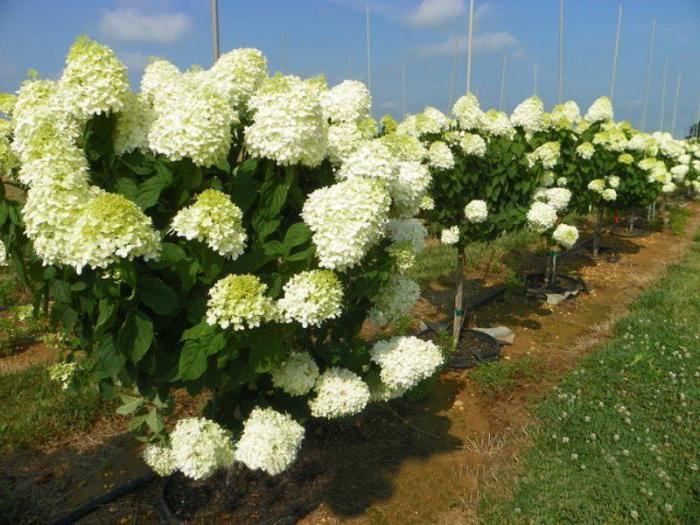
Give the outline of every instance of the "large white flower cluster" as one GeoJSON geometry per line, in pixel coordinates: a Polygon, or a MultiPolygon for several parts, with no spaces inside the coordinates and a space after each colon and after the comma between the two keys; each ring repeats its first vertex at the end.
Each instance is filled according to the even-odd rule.
{"type": "Polygon", "coordinates": [[[428,135],[435,135],[440,133],[449,127],[449,119],[441,111],[428,105],[421,114],[420,112],[415,118],[415,125],[419,136],[428,135]]]}
{"type": "Polygon", "coordinates": [[[319,189],[310,194],[303,207],[302,218],[312,231],[320,267],[343,271],[358,264],[372,246],[381,239],[388,216],[391,199],[384,185],[380,181],[361,178],[353,178],[328,187],[319,189]]]}
{"type": "Polygon", "coordinates": [[[378,295],[375,297],[373,306],[369,312],[369,318],[376,326],[384,326],[397,320],[408,313],[420,297],[420,288],[418,284],[409,278],[400,276],[394,276],[389,281],[380,291],[378,295]]]}
{"type": "Polygon", "coordinates": [[[479,105],[478,99],[472,94],[468,93],[457,100],[453,107],[452,113],[456,119],[460,129],[467,131],[480,129],[484,118],[484,114],[479,105]]]}
{"type": "Polygon", "coordinates": [[[210,189],[204,191],[196,198],[195,203],[179,211],[172,220],[171,227],[176,234],[189,240],[196,239],[202,242],[221,255],[233,260],[242,254],[246,246],[246,233],[242,223],[243,214],[227,195],[217,190],[210,189]]]}
{"type": "Polygon", "coordinates": [[[80,369],[79,363],[73,361],[71,362],[59,362],[52,365],[47,368],[49,379],[60,384],[62,390],[67,390],[71,385],[76,375],[80,369]]]}
{"type": "Polygon", "coordinates": [[[332,163],[337,164],[343,163],[360,145],[365,140],[360,131],[356,123],[348,122],[342,122],[337,124],[333,124],[328,127],[327,144],[327,149],[328,157],[332,163]]]}
{"type": "Polygon", "coordinates": [[[488,210],[487,203],[482,200],[472,200],[465,206],[464,211],[465,216],[468,222],[475,224],[479,224],[485,222],[488,217],[488,210]]]}
{"type": "Polygon", "coordinates": [[[333,419],[357,414],[365,408],[370,399],[370,391],[368,385],[356,374],[348,369],[333,367],[326,370],[318,379],[315,386],[316,396],[308,402],[311,413],[314,417],[333,419]]]}
{"type": "Polygon", "coordinates": [[[431,181],[431,174],[427,167],[417,162],[412,161],[410,162],[400,162],[396,165],[398,169],[396,178],[389,185],[389,189],[392,201],[392,207],[395,213],[401,217],[411,217],[417,214],[420,208],[422,198],[426,193],[431,181]]]}
{"type": "Polygon", "coordinates": [[[354,80],[346,80],[330,89],[321,96],[321,103],[324,117],[334,123],[347,122],[352,122],[356,123],[369,116],[371,105],[371,96],[366,86],[361,82],[354,80]]]}
{"type": "Polygon", "coordinates": [[[440,170],[448,170],[453,168],[455,164],[455,160],[452,152],[449,146],[445,142],[439,141],[431,143],[429,150],[429,165],[434,168],[440,170]]]}
{"type": "Polygon", "coordinates": [[[453,245],[459,243],[460,233],[459,227],[455,225],[449,228],[441,230],[441,243],[447,245],[453,245]]]}
{"type": "Polygon", "coordinates": [[[235,331],[260,326],[263,322],[272,320],[277,318],[277,310],[272,299],[266,296],[267,286],[259,280],[257,276],[247,274],[243,275],[231,274],[217,281],[209,292],[209,299],[207,305],[207,322],[211,325],[217,325],[224,329],[231,327],[235,331]]]}
{"type": "Polygon", "coordinates": [[[576,152],[578,156],[585,160],[590,160],[595,152],[595,147],[589,142],[584,142],[576,147],[576,152]]]}
{"type": "Polygon", "coordinates": [[[284,471],[295,461],[305,433],[304,428],[287,414],[283,414],[270,408],[263,409],[256,406],[249,415],[244,424],[242,433],[239,440],[236,444],[234,454],[235,460],[244,464],[252,470],[262,470],[271,475],[277,475],[284,471]]]}
{"type": "Polygon", "coordinates": [[[553,227],[557,220],[557,211],[552,205],[539,201],[532,202],[532,204],[527,214],[527,221],[530,228],[539,233],[543,233],[553,227]]]}
{"type": "MultiPolygon", "coordinates": [[[[172,461],[176,468],[188,477],[197,480],[205,479],[214,474],[217,470],[230,467],[234,461],[234,449],[231,434],[216,423],[204,418],[186,418],[178,421],[170,436],[170,447],[172,455],[172,461]]],[[[161,457],[159,461],[164,467],[168,462],[167,458],[161,457]]]]}
{"type": "Polygon", "coordinates": [[[580,109],[578,105],[575,101],[569,101],[555,106],[552,111],[552,118],[563,126],[565,124],[567,128],[579,123],[581,118],[580,109]]]}
{"type": "Polygon", "coordinates": [[[565,209],[569,203],[572,195],[570,190],[562,187],[556,187],[552,188],[549,188],[543,191],[542,195],[545,201],[553,207],[559,212],[565,209]]]}
{"type": "Polygon", "coordinates": [[[208,74],[214,87],[228,98],[229,105],[238,110],[242,109],[250,98],[260,86],[267,76],[267,60],[260,50],[252,48],[239,48],[222,55],[210,70],[208,74]]]}
{"type": "Polygon", "coordinates": [[[465,154],[479,157],[483,157],[486,153],[486,143],[480,135],[466,132],[459,142],[460,147],[465,154]]]}
{"type": "Polygon", "coordinates": [[[683,141],[675,140],[671,134],[667,132],[660,132],[658,131],[651,134],[652,140],[654,140],[658,147],[659,152],[672,159],[676,160],[685,153],[685,147],[683,141]]]}
{"type": "Polygon", "coordinates": [[[419,219],[412,218],[408,219],[393,219],[388,222],[386,226],[387,236],[394,242],[408,242],[415,253],[419,253],[425,248],[426,244],[425,239],[427,235],[427,231],[425,227],[419,219]]]}
{"type": "Polygon", "coordinates": [[[515,130],[507,114],[492,109],[486,112],[485,116],[482,120],[482,129],[494,137],[502,137],[511,138],[515,135],[515,130]]]}
{"type": "Polygon", "coordinates": [[[615,176],[612,176],[605,179],[595,179],[589,182],[587,189],[599,195],[603,201],[611,202],[617,200],[617,193],[616,189],[619,185],[619,177],[615,176]]]}
{"type": "Polygon", "coordinates": [[[272,382],[274,386],[293,396],[299,396],[304,395],[312,390],[319,375],[319,369],[311,355],[306,352],[293,352],[281,365],[271,371],[272,382]]]}
{"type": "Polygon", "coordinates": [[[246,147],[252,156],[271,159],[282,165],[293,165],[300,164],[311,167],[319,165],[326,156],[327,142],[327,125],[324,119],[319,94],[319,88],[311,81],[306,81],[294,76],[277,76],[265,80],[259,89],[249,100],[249,106],[253,113],[253,123],[245,128],[246,147]]]}
{"type": "Polygon", "coordinates": [[[115,154],[120,155],[138,150],[146,153],[149,145],[148,138],[148,134],[155,115],[150,105],[146,99],[142,94],[135,94],[130,92],[127,96],[123,107],[117,115],[113,138],[115,154]]]}
{"type": "Polygon", "coordinates": [[[520,103],[514,110],[510,118],[511,123],[516,127],[520,127],[527,133],[534,133],[543,130],[543,120],[544,108],[542,100],[538,96],[533,96],[520,103]]]}
{"type": "Polygon", "coordinates": [[[418,138],[414,136],[405,134],[394,133],[380,137],[379,142],[386,147],[396,160],[410,162],[422,162],[429,157],[429,153],[418,138]]]}
{"type": "Polygon", "coordinates": [[[563,248],[568,249],[572,248],[577,242],[579,235],[578,229],[574,226],[561,223],[557,226],[552,235],[552,239],[563,248]]]}
{"type": "Polygon", "coordinates": [[[165,446],[156,444],[148,444],[143,451],[143,458],[145,463],[157,474],[163,477],[167,477],[177,470],[177,465],[174,458],[172,450],[169,446],[165,446]]]}
{"type": "Polygon", "coordinates": [[[425,341],[413,336],[398,336],[385,340],[376,342],[370,352],[370,359],[380,367],[380,378],[385,388],[384,392],[387,397],[398,397],[415,386],[421,381],[432,376],[443,363],[444,358],[439,348],[433,342],[425,341]]]}
{"type": "Polygon", "coordinates": [[[613,107],[609,97],[603,96],[594,101],[589,108],[585,116],[586,121],[593,122],[612,120],[614,116],[613,107]]]}
{"type": "Polygon", "coordinates": [[[615,127],[611,127],[595,134],[592,141],[594,145],[598,145],[604,147],[606,150],[614,152],[622,152],[627,148],[628,141],[626,135],[622,129],[615,127]]]}
{"type": "Polygon", "coordinates": [[[527,155],[527,161],[530,168],[534,167],[536,163],[540,163],[544,169],[552,169],[558,162],[560,158],[560,143],[556,141],[551,141],[543,144],[527,155]]]}
{"type": "Polygon", "coordinates": [[[674,166],[669,170],[672,175],[675,182],[681,182],[685,178],[689,171],[689,166],[684,164],[679,164],[674,166]]]}
{"type": "Polygon", "coordinates": [[[326,320],[339,317],[342,312],[343,304],[343,289],[342,284],[336,275],[331,270],[312,270],[294,274],[284,286],[284,296],[278,301],[277,306],[282,317],[287,322],[297,321],[304,327],[310,326],[315,327],[319,326],[326,320]]]}

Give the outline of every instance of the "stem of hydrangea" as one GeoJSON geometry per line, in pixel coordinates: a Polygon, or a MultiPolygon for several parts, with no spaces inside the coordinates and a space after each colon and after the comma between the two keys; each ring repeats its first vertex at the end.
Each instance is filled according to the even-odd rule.
{"type": "Polygon", "coordinates": [[[454,313],[453,334],[453,339],[455,347],[458,344],[463,323],[464,318],[463,301],[464,272],[465,266],[464,247],[460,242],[458,245],[458,253],[456,273],[456,287],[454,313]]]}
{"type": "Polygon", "coordinates": [[[599,205],[597,212],[597,216],[594,235],[593,242],[593,256],[597,257],[599,253],[601,232],[602,231],[603,207],[599,205]]]}

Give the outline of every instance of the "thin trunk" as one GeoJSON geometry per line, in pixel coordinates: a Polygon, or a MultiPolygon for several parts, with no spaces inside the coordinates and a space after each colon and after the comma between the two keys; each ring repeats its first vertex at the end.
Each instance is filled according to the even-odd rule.
{"type": "Polygon", "coordinates": [[[464,251],[464,247],[460,246],[458,256],[456,272],[456,288],[454,308],[453,339],[455,346],[459,342],[460,334],[464,319],[463,300],[464,276],[465,262],[464,251]]]}
{"type": "Polygon", "coordinates": [[[599,206],[597,213],[597,217],[593,241],[593,256],[598,258],[600,247],[600,241],[602,228],[603,214],[603,208],[599,206]]]}

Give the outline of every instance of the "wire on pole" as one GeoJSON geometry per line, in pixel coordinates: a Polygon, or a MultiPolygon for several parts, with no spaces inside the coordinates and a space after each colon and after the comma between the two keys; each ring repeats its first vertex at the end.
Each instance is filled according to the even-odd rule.
{"type": "Polygon", "coordinates": [[[646,132],[646,125],[650,92],[651,75],[652,71],[654,47],[655,43],[656,25],[656,20],[654,17],[652,24],[651,38],[647,66],[646,74],[644,98],[641,120],[641,130],[646,132]]]}
{"type": "Polygon", "coordinates": [[[560,0],[559,32],[559,75],[558,98],[558,102],[560,105],[563,101],[564,65],[564,0],[560,0]]]}
{"type": "Polygon", "coordinates": [[[405,65],[402,65],[401,72],[401,86],[402,108],[402,116],[405,117],[406,113],[406,86],[405,69],[405,65]]]}
{"type": "Polygon", "coordinates": [[[499,111],[504,111],[505,105],[505,91],[506,69],[507,56],[505,53],[503,56],[502,68],[501,83],[500,90],[499,111]]]}
{"type": "Polygon", "coordinates": [[[677,113],[678,107],[678,103],[680,92],[682,75],[678,74],[677,78],[675,94],[673,107],[672,114],[672,120],[670,132],[674,137],[676,134],[677,113]]]}
{"type": "Polygon", "coordinates": [[[660,117],[659,131],[664,131],[665,117],[665,103],[667,86],[668,64],[668,55],[665,59],[664,69],[661,98],[660,117]]]}
{"type": "Polygon", "coordinates": [[[211,0],[211,15],[212,37],[212,43],[213,57],[215,63],[220,55],[219,25],[218,4],[218,0],[211,0]]]}
{"type": "Polygon", "coordinates": [[[467,47],[467,60],[466,83],[466,92],[469,93],[471,92],[472,67],[472,55],[473,33],[474,11],[474,0],[470,0],[468,24],[467,47]]]}
{"type": "Polygon", "coordinates": [[[617,24],[615,42],[613,58],[612,70],[611,75],[610,94],[609,99],[610,97],[611,103],[614,99],[614,95],[616,80],[619,49],[622,16],[623,8],[620,4],[618,12],[617,24]]]}
{"type": "Polygon", "coordinates": [[[372,93],[372,88],[371,65],[371,47],[370,24],[370,14],[369,3],[366,6],[366,34],[367,68],[367,73],[368,89],[371,97],[372,93]]]}

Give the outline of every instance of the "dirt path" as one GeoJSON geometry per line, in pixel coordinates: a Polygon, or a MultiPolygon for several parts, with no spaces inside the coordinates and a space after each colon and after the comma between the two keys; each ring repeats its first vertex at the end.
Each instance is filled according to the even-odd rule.
{"type": "MultiPolygon", "coordinates": [[[[574,365],[575,361],[606,338],[613,323],[645,287],[683,254],[700,224],[700,206],[691,203],[692,214],[685,238],[659,232],[633,241],[610,239],[623,252],[619,263],[600,262],[596,264],[582,258],[570,258],[562,267],[585,278],[591,292],[552,308],[525,297],[512,296],[477,311],[475,322],[480,326],[507,325],[516,332],[515,344],[505,349],[505,360],[528,354],[543,364],[541,379],[522,385],[505,398],[484,397],[466,373],[449,372],[443,375],[428,398],[372,411],[358,425],[334,431],[319,428],[308,432],[308,449],[280,499],[313,502],[312,509],[300,522],[308,525],[321,523],[382,524],[439,523],[473,523],[479,495],[503,465],[518,461],[518,452],[528,444],[527,425],[533,421],[526,407],[532,398],[549,391],[560,376],[574,365]],[[307,472],[310,463],[321,465],[320,472],[307,472]]],[[[30,457],[17,475],[24,485],[28,497],[35,497],[35,516],[42,515],[42,499],[35,496],[44,494],[45,516],[57,517],[88,498],[143,472],[132,438],[112,435],[106,442],[71,444],[30,457]]],[[[160,485],[158,481],[101,509],[79,523],[156,523],[160,485]]],[[[424,303],[416,311],[434,319],[438,307],[424,303]]],[[[218,519],[210,515],[195,521],[199,523],[229,523],[232,517],[218,519]]],[[[438,284],[427,296],[437,303],[445,293],[438,284]]],[[[252,515],[239,523],[256,523],[256,516],[252,515]]],[[[497,271],[487,281],[496,283],[500,277],[497,271]]],[[[4,463],[18,464],[17,458],[5,458],[4,463]]]]}

